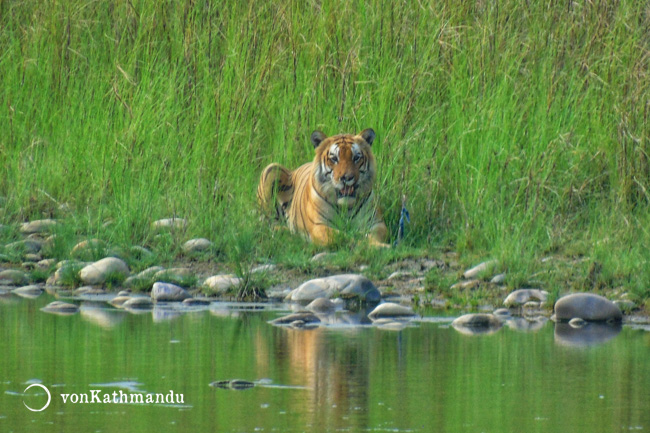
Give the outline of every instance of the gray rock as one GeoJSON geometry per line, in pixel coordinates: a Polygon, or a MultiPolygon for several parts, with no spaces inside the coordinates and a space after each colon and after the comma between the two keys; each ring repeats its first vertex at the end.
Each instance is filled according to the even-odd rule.
{"type": "Polygon", "coordinates": [[[287,325],[293,322],[297,321],[301,321],[305,324],[312,323],[320,323],[320,319],[312,312],[301,312],[297,313],[293,313],[286,316],[275,319],[269,322],[270,323],[276,325],[287,325]]]}
{"type": "Polygon", "coordinates": [[[0,272],[0,285],[19,286],[23,286],[28,284],[29,280],[27,274],[21,271],[13,269],[8,269],[0,272]]]}
{"type": "Polygon", "coordinates": [[[54,301],[42,308],[41,307],[41,311],[57,314],[64,315],[69,315],[77,313],[79,310],[78,306],[74,304],[58,301],[54,301]]]}
{"type": "Polygon", "coordinates": [[[318,313],[327,313],[335,311],[336,307],[336,304],[330,300],[326,298],[317,298],[305,307],[309,310],[318,313]]]}
{"type": "Polygon", "coordinates": [[[380,301],[381,297],[380,293],[372,282],[362,275],[350,274],[344,274],[310,280],[302,284],[288,295],[287,299],[294,302],[310,302],[318,298],[322,297],[330,299],[334,297],[351,298],[357,298],[364,302],[372,303],[380,301]]]}
{"type": "Polygon", "coordinates": [[[75,296],[88,295],[101,295],[106,294],[106,291],[100,288],[91,286],[84,286],[76,289],[73,293],[75,296]]]}
{"type": "Polygon", "coordinates": [[[451,325],[460,332],[468,335],[487,334],[494,332],[502,327],[503,323],[499,318],[491,314],[484,314],[480,313],[478,314],[466,314],[454,320],[451,325]]]}
{"type": "Polygon", "coordinates": [[[35,254],[41,251],[43,243],[37,240],[29,239],[26,239],[14,242],[13,242],[5,246],[7,250],[18,252],[35,254]]]}
{"type": "Polygon", "coordinates": [[[180,302],[192,296],[183,288],[173,284],[160,282],[156,282],[153,286],[151,293],[151,298],[156,302],[180,302]]]}
{"type": "Polygon", "coordinates": [[[124,301],[120,306],[125,309],[140,310],[149,310],[153,308],[153,303],[151,299],[146,297],[139,296],[137,297],[132,297],[124,301]]]}
{"type": "Polygon", "coordinates": [[[187,285],[186,282],[190,279],[194,277],[192,271],[188,268],[170,268],[158,272],[154,275],[153,280],[160,282],[164,282],[179,285],[187,285]]]}
{"type": "Polygon", "coordinates": [[[475,278],[480,274],[496,266],[498,262],[495,260],[490,260],[473,267],[463,273],[463,278],[467,279],[471,279],[475,278]]]}
{"type": "Polygon", "coordinates": [[[182,229],[186,228],[187,224],[186,220],[182,218],[168,218],[164,219],[160,219],[152,223],[153,228],[165,228],[178,229],[182,229]]]}
{"type": "Polygon", "coordinates": [[[12,290],[12,293],[25,298],[32,299],[37,297],[41,295],[44,291],[42,287],[35,285],[28,285],[30,286],[25,286],[12,290]]]}
{"type": "Polygon", "coordinates": [[[576,318],[580,318],[586,321],[622,321],[622,315],[621,310],[612,302],[601,296],[589,293],[577,293],[562,297],[555,303],[555,316],[557,321],[567,321],[576,318]]]}
{"type": "MultiPolygon", "coordinates": [[[[117,296],[110,301],[109,304],[117,308],[122,308],[124,304],[125,303],[131,299],[132,299],[131,296],[119,295],[118,293],[118,296],[117,296]]],[[[146,297],[148,298],[143,298],[148,300],[151,302],[150,298],[146,297]]]]}
{"type": "Polygon", "coordinates": [[[75,257],[87,257],[93,253],[103,251],[105,247],[105,243],[98,239],[91,239],[82,241],[76,244],[71,251],[71,255],[75,257]]]}
{"type": "Polygon", "coordinates": [[[277,266],[273,264],[264,264],[256,267],[251,270],[251,273],[272,272],[278,267],[277,266]]]}
{"type": "Polygon", "coordinates": [[[184,299],[182,303],[185,305],[190,306],[205,306],[210,304],[211,303],[210,299],[200,298],[186,298],[188,299],[184,299]]]}
{"type": "Polygon", "coordinates": [[[467,281],[463,281],[456,283],[449,288],[455,290],[458,289],[472,289],[480,285],[480,280],[476,279],[474,279],[467,281]]]}
{"type": "Polygon", "coordinates": [[[88,285],[96,285],[103,284],[110,275],[121,275],[128,278],[129,273],[129,269],[125,262],[120,259],[113,257],[107,257],[96,262],[90,265],[85,266],[79,273],[79,276],[84,283],[88,285]]]}
{"type": "Polygon", "coordinates": [[[568,322],[571,327],[576,328],[581,328],[587,325],[587,322],[584,320],[580,318],[573,318],[568,322]]]}
{"type": "Polygon", "coordinates": [[[616,337],[621,331],[622,327],[620,322],[608,323],[589,322],[591,323],[586,323],[584,327],[576,328],[567,323],[556,323],[554,333],[555,342],[559,345],[573,347],[584,347],[602,344],[616,337]]]}
{"type": "Polygon", "coordinates": [[[393,319],[407,319],[416,316],[412,308],[390,302],[386,302],[375,307],[372,312],[369,313],[368,316],[373,322],[379,319],[384,319],[388,318],[393,319]]]}
{"type": "Polygon", "coordinates": [[[543,290],[535,289],[520,289],[514,291],[508,295],[504,301],[504,305],[508,307],[514,307],[521,306],[531,301],[538,301],[542,303],[546,302],[548,296],[548,292],[543,290]]]}
{"type": "Polygon", "coordinates": [[[46,269],[50,268],[56,264],[56,259],[46,259],[39,261],[37,264],[40,268],[45,269],[46,269]]]}
{"type": "Polygon", "coordinates": [[[512,317],[507,320],[506,325],[510,328],[517,331],[524,332],[535,332],[539,330],[548,322],[548,318],[541,316],[535,317],[512,317]]]}
{"type": "Polygon", "coordinates": [[[40,254],[36,254],[28,253],[29,254],[25,254],[24,258],[25,262],[34,267],[37,263],[38,262],[42,260],[42,256],[40,254]]]}
{"type": "Polygon", "coordinates": [[[203,286],[209,289],[215,293],[225,293],[230,289],[240,285],[242,281],[241,279],[232,274],[228,274],[226,275],[218,275],[209,277],[203,282],[203,286]]]}
{"type": "Polygon", "coordinates": [[[21,224],[20,232],[26,234],[41,233],[45,233],[50,232],[57,223],[55,220],[49,219],[45,219],[41,220],[37,220],[21,224]]]}
{"type": "Polygon", "coordinates": [[[313,256],[310,260],[313,262],[319,262],[323,261],[328,258],[334,256],[334,253],[326,252],[322,252],[313,256]]]}
{"type": "Polygon", "coordinates": [[[213,245],[213,243],[207,239],[203,238],[193,239],[188,241],[183,244],[182,249],[185,253],[202,252],[210,249],[213,245]]]}

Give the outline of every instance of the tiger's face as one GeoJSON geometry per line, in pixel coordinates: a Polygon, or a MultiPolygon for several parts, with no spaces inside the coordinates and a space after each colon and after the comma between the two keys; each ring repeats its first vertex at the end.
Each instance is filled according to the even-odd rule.
{"type": "Polygon", "coordinates": [[[367,129],[357,135],[345,134],[327,137],[321,131],[315,131],[310,138],[316,150],[315,165],[315,175],[320,191],[331,204],[335,203],[342,207],[352,208],[360,199],[368,196],[372,190],[375,178],[375,162],[371,150],[371,145],[376,135],[372,129],[367,129]]]}

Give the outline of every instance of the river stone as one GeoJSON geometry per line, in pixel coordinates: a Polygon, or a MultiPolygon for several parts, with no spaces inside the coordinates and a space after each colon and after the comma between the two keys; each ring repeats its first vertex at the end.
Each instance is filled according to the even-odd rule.
{"type": "Polygon", "coordinates": [[[161,219],[153,222],[152,224],[154,228],[163,228],[182,229],[187,226],[187,221],[182,218],[168,218],[164,219],[161,219]]]}
{"type": "Polygon", "coordinates": [[[406,319],[415,316],[415,314],[412,308],[390,302],[386,302],[375,307],[372,312],[369,313],[368,316],[373,322],[379,319],[384,319],[388,318],[395,319],[406,319]]]}
{"type": "Polygon", "coordinates": [[[310,280],[302,284],[291,292],[287,297],[288,300],[296,302],[310,302],[320,297],[331,298],[339,296],[343,298],[358,298],[362,301],[372,303],[380,301],[381,297],[380,293],[372,282],[362,275],[350,274],[344,274],[310,280]]]}
{"type": "Polygon", "coordinates": [[[44,259],[38,262],[37,264],[40,268],[45,269],[47,269],[53,267],[56,263],[56,259],[49,258],[51,259],[44,259]]]}
{"type": "Polygon", "coordinates": [[[474,279],[467,281],[463,281],[456,283],[449,288],[451,289],[472,289],[480,285],[480,280],[476,279],[474,279]]]}
{"type": "Polygon", "coordinates": [[[203,286],[207,287],[212,291],[218,293],[224,293],[228,291],[228,290],[241,284],[241,279],[232,274],[225,275],[218,275],[209,277],[203,282],[203,286]]]}
{"type": "Polygon", "coordinates": [[[577,293],[561,297],[555,304],[555,316],[557,321],[567,321],[576,318],[580,318],[586,321],[622,321],[622,315],[621,310],[612,302],[601,296],[589,293],[577,293]]]}
{"type": "Polygon", "coordinates": [[[154,281],[164,282],[179,285],[185,285],[184,283],[193,276],[192,271],[188,268],[171,268],[162,270],[156,273],[153,277],[154,281]]]}
{"type": "Polygon", "coordinates": [[[490,280],[490,283],[496,284],[500,284],[504,283],[506,276],[505,272],[500,274],[496,275],[490,280]]]}
{"type": "Polygon", "coordinates": [[[581,328],[587,325],[587,322],[584,320],[580,318],[574,318],[569,321],[569,325],[574,328],[581,328]]]}
{"type": "Polygon", "coordinates": [[[8,269],[0,272],[0,285],[19,286],[23,286],[28,284],[29,279],[26,273],[18,270],[8,269]]]}
{"type": "Polygon", "coordinates": [[[30,286],[25,286],[12,290],[12,293],[25,298],[31,299],[35,298],[39,296],[43,293],[42,287],[35,285],[28,285],[30,286]]]}
{"type": "Polygon", "coordinates": [[[618,300],[614,301],[614,305],[615,304],[623,311],[629,312],[635,309],[636,309],[636,305],[633,301],[624,299],[620,299],[622,300],[618,300]]]}
{"type": "Polygon", "coordinates": [[[72,293],[76,296],[87,295],[102,295],[107,293],[105,290],[97,287],[89,286],[83,286],[78,288],[72,293]]]}
{"type": "Polygon", "coordinates": [[[5,246],[7,250],[23,252],[24,253],[29,253],[34,254],[40,252],[43,246],[43,243],[37,240],[31,239],[25,239],[19,241],[13,242],[5,246]]]}
{"type": "Polygon", "coordinates": [[[183,288],[173,284],[161,282],[156,282],[153,286],[151,293],[151,298],[156,302],[180,302],[192,296],[183,288]]]}
{"type": "Polygon", "coordinates": [[[98,239],[92,239],[88,240],[85,240],[78,243],[72,248],[71,253],[72,257],[86,256],[95,252],[99,252],[105,248],[105,243],[98,239]]]}
{"type": "Polygon", "coordinates": [[[69,303],[58,301],[54,301],[42,308],[41,307],[41,311],[58,314],[65,315],[73,314],[77,313],[79,309],[77,305],[69,303]]]}
{"type": "Polygon", "coordinates": [[[546,302],[548,296],[548,292],[543,290],[535,289],[520,289],[514,291],[508,295],[504,301],[504,305],[508,307],[514,307],[521,306],[531,301],[538,301],[542,303],[546,302]]]}
{"type": "Polygon", "coordinates": [[[202,252],[210,249],[213,245],[213,243],[207,239],[203,238],[193,239],[188,241],[183,244],[182,249],[185,253],[202,252]]]}
{"type": "Polygon", "coordinates": [[[122,308],[129,309],[153,309],[153,303],[151,299],[146,297],[139,296],[137,297],[132,297],[124,301],[121,305],[122,308]]]}
{"type": "Polygon", "coordinates": [[[475,278],[483,272],[488,270],[493,267],[498,263],[496,260],[489,260],[471,268],[463,273],[463,278],[467,279],[471,279],[475,278]]]}
{"type": "Polygon", "coordinates": [[[85,267],[79,272],[79,276],[84,283],[88,285],[94,285],[103,284],[109,276],[117,274],[128,277],[129,273],[129,269],[125,262],[120,259],[113,257],[107,257],[85,267]]]}
{"type": "MultiPolygon", "coordinates": [[[[122,308],[124,303],[133,298],[130,297],[132,296],[125,295],[121,295],[117,294],[119,295],[117,296],[110,301],[109,304],[117,308],[122,308]]],[[[150,301],[149,297],[144,299],[149,299],[150,301]]]]}
{"type": "Polygon", "coordinates": [[[37,220],[21,224],[20,233],[29,234],[49,232],[57,223],[55,220],[50,219],[45,219],[41,220],[37,220]]]}
{"type": "Polygon", "coordinates": [[[452,326],[456,327],[477,328],[500,328],[503,322],[493,314],[486,314],[480,313],[478,314],[466,314],[457,318],[452,322],[452,326]]]}
{"type": "Polygon", "coordinates": [[[255,273],[268,272],[274,271],[276,269],[276,265],[272,264],[264,264],[256,267],[251,270],[251,273],[255,273]]]}
{"type": "Polygon", "coordinates": [[[306,324],[309,323],[319,323],[320,319],[312,312],[297,312],[299,313],[294,313],[278,318],[268,322],[275,325],[286,325],[296,321],[301,321],[306,324]]]}
{"type": "Polygon", "coordinates": [[[309,310],[318,313],[328,313],[334,311],[336,308],[336,304],[330,300],[326,298],[317,298],[305,307],[309,310]]]}
{"type": "Polygon", "coordinates": [[[203,306],[208,305],[212,302],[211,301],[210,299],[202,298],[187,298],[182,301],[183,304],[187,306],[203,306]]]}

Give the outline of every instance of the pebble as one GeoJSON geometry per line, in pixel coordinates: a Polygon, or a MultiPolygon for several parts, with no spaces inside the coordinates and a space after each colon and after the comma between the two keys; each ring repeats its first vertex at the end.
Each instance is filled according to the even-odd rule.
{"type": "Polygon", "coordinates": [[[183,244],[182,249],[185,253],[203,252],[209,250],[213,245],[213,243],[207,239],[203,238],[193,239],[188,241],[183,244]]]}
{"type": "Polygon", "coordinates": [[[45,219],[41,220],[37,220],[21,224],[20,232],[24,234],[45,233],[51,231],[54,226],[58,223],[52,219],[45,219]]]}
{"type": "Polygon", "coordinates": [[[501,284],[505,282],[506,274],[504,273],[500,273],[502,274],[495,275],[490,281],[490,283],[497,284],[501,284]]]}
{"type": "Polygon", "coordinates": [[[204,280],[203,285],[205,287],[216,293],[224,293],[228,291],[228,290],[241,284],[241,279],[232,274],[227,274],[225,275],[218,275],[209,277],[204,280]]]}
{"type": "Polygon", "coordinates": [[[105,243],[98,239],[91,239],[89,240],[85,240],[78,243],[72,248],[71,253],[72,257],[85,257],[90,255],[96,252],[102,251],[105,247],[105,243]]]}
{"type": "Polygon", "coordinates": [[[155,282],[153,286],[151,293],[151,297],[153,301],[158,302],[180,302],[192,296],[183,288],[173,284],[161,282],[155,282]]]}
{"type": "Polygon", "coordinates": [[[153,309],[153,303],[151,299],[146,297],[139,296],[137,297],[132,297],[124,301],[121,305],[124,309],[144,310],[153,309]]]}
{"type": "Polygon", "coordinates": [[[253,268],[250,273],[255,273],[270,272],[274,271],[277,267],[275,264],[264,264],[253,268]]]}
{"type": "Polygon", "coordinates": [[[200,298],[187,298],[182,301],[183,304],[189,306],[203,306],[208,305],[212,302],[211,301],[210,299],[200,298]]]}
{"type": "Polygon", "coordinates": [[[463,278],[468,279],[472,279],[476,277],[480,274],[484,272],[497,265],[498,262],[495,260],[490,260],[479,264],[464,272],[463,278]]]}
{"type": "Polygon", "coordinates": [[[536,289],[518,289],[509,294],[504,301],[504,305],[508,307],[515,307],[523,305],[531,301],[538,301],[541,303],[545,303],[547,299],[549,293],[547,291],[536,289]]]}
{"type": "Polygon", "coordinates": [[[312,312],[300,312],[298,313],[293,313],[270,321],[271,324],[278,325],[286,325],[296,321],[301,321],[306,324],[309,323],[319,323],[320,319],[312,312]]]}
{"type": "Polygon", "coordinates": [[[480,280],[476,279],[475,279],[467,281],[463,281],[456,283],[449,288],[451,289],[472,289],[480,285],[480,280]]]}
{"type": "Polygon", "coordinates": [[[18,270],[12,269],[8,269],[0,272],[0,285],[19,286],[23,286],[28,284],[29,279],[26,273],[18,270]]]}
{"type": "Polygon", "coordinates": [[[103,284],[109,276],[116,275],[120,275],[127,278],[129,274],[129,269],[125,262],[120,259],[113,257],[107,257],[96,262],[90,265],[85,266],[79,273],[79,276],[84,283],[88,285],[96,285],[103,284]]]}

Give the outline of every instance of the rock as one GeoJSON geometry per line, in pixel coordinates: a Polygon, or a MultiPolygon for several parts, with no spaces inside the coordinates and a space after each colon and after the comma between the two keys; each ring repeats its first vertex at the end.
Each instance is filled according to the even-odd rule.
{"type": "Polygon", "coordinates": [[[184,299],[182,303],[185,305],[190,306],[205,306],[210,304],[211,303],[210,299],[200,298],[186,298],[188,299],[184,299]]]}
{"type": "Polygon", "coordinates": [[[480,280],[475,279],[467,281],[463,281],[456,283],[449,288],[451,289],[472,289],[480,285],[480,280]]]}
{"type": "Polygon", "coordinates": [[[113,257],[107,257],[85,267],[79,272],[79,276],[84,283],[88,285],[97,285],[102,284],[111,276],[116,276],[128,277],[129,273],[129,269],[125,262],[120,259],[113,257]]]}
{"type": "Polygon", "coordinates": [[[498,317],[501,317],[506,318],[511,316],[511,314],[509,310],[505,308],[501,308],[494,310],[492,314],[498,317]]]}
{"type": "Polygon", "coordinates": [[[539,309],[541,305],[540,302],[534,301],[528,301],[523,305],[523,309],[526,310],[537,310],[539,309]]]}
{"type": "Polygon", "coordinates": [[[25,298],[32,299],[37,297],[41,295],[43,291],[42,287],[35,285],[28,285],[30,286],[25,286],[12,290],[12,293],[25,298]]]}
{"type": "Polygon", "coordinates": [[[101,295],[106,294],[106,291],[100,288],[95,287],[91,286],[82,286],[84,287],[80,287],[73,292],[74,296],[89,295],[101,295]]]}
{"type": "Polygon", "coordinates": [[[506,275],[504,272],[493,277],[490,281],[490,283],[496,284],[500,284],[504,283],[506,276],[506,275]]]}
{"type": "Polygon", "coordinates": [[[484,314],[481,313],[477,314],[466,314],[454,320],[450,325],[460,332],[468,335],[489,334],[495,332],[502,327],[503,323],[499,318],[491,314],[484,314]]]}
{"type": "Polygon", "coordinates": [[[173,284],[160,282],[156,282],[153,286],[151,293],[151,298],[156,302],[180,302],[192,296],[183,288],[173,284]]]}
{"type": "Polygon", "coordinates": [[[251,270],[251,273],[272,272],[278,267],[277,266],[273,264],[264,264],[256,267],[251,270]]]}
{"type": "Polygon", "coordinates": [[[637,308],[635,303],[633,301],[629,300],[621,299],[622,300],[618,300],[614,301],[614,304],[618,306],[621,311],[629,312],[634,310],[637,308]]]}
{"type": "Polygon", "coordinates": [[[536,300],[542,303],[546,302],[548,296],[548,292],[543,290],[535,289],[520,289],[514,291],[508,295],[504,301],[504,305],[508,307],[516,307],[521,306],[527,303],[527,302],[536,300]]]}
{"type": "Polygon", "coordinates": [[[40,252],[42,248],[43,243],[37,240],[27,239],[19,241],[13,242],[4,246],[8,250],[18,252],[35,254],[40,252]]]}
{"type": "Polygon", "coordinates": [[[27,253],[29,254],[25,254],[24,259],[26,263],[29,263],[32,267],[38,262],[42,260],[42,256],[39,254],[35,254],[27,253]]]}
{"type": "Polygon", "coordinates": [[[484,272],[497,265],[498,262],[495,260],[489,260],[478,265],[464,272],[463,278],[467,279],[471,279],[476,278],[480,274],[484,272]]]}
{"type": "Polygon", "coordinates": [[[584,320],[580,318],[573,318],[568,322],[571,327],[576,328],[581,328],[587,325],[587,322],[584,320]]]}
{"type": "Polygon", "coordinates": [[[407,319],[416,316],[412,308],[390,302],[386,302],[375,307],[372,312],[369,313],[368,316],[373,322],[379,319],[384,319],[388,318],[393,319],[407,319]]]}
{"type": "Polygon", "coordinates": [[[408,322],[401,320],[396,320],[389,318],[385,318],[383,319],[379,319],[373,322],[373,323],[378,329],[392,331],[400,331],[404,329],[408,326],[408,322]]]}
{"type": "MultiPolygon", "coordinates": [[[[187,282],[192,279],[194,279],[194,276],[192,272],[189,268],[170,268],[158,272],[153,276],[153,280],[160,282],[164,282],[179,285],[188,285],[187,282]]],[[[195,280],[191,281],[194,282],[195,280]]]]}
{"type": "Polygon", "coordinates": [[[137,297],[132,297],[124,301],[120,306],[125,309],[140,310],[148,310],[153,308],[153,303],[151,299],[146,297],[139,296],[137,297]]]}
{"type": "Polygon", "coordinates": [[[54,301],[42,308],[41,307],[41,311],[57,314],[64,315],[69,315],[77,313],[79,309],[77,305],[63,302],[59,301],[54,301]]]}
{"type": "Polygon", "coordinates": [[[313,262],[318,262],[326,260],[326,259],[335,255],[334,253],[326,252],[322,252],[313,256],[310,260],[313,262]]]}
{"type": "Polygon", "coordinates": [[[20,232],[24,234],[43,233],[49,232],[56,226],[57,222],[51,219],[45,219],[41,220],[37,220],[21,224],[20,232]]]}
{"type": "Polygon", "coordinates": [[[589,293],[576,293],[560,298],[555,305],[555,316],[557,321],[567,321],[576,318],[580,318],[586,321],[622,321],[622,312],[616,304],[601,296],[589,293]]]}
{"type": "Polygon", "coordinates": [[[99,253],[103,251],[105,247],[105,243],[98,239],[92,239],[88,240],[85,240],[78,243],[73,247],[70,254],[74,257],[90,258],[94,253],[99,253]]]}
{"type": "Polygon", "coordinates": [[[203,238],[193,239],[188,241],[183,244],[182,248],[183,252],[188,253],[200,252],[208,250],[213,246],[213,243],[207,239],[203,238]]]}
{"type": "Polygon", "coordinates": [[[233,380],[224,380],[212,382],[209,386],[225,389],[238,390],[242,390],[249,389],[255,386],[255,383],[239,379],[235,379],[233,380]]]}
{"type": "Polygon", "coordinates": [[[128,277],[123,283],[124,287],[131,288],[137,288],[143,290],[150,290],[153,285],[155,281],[155,275],[164,270],[164,268],[160,266],[154,266],[146,269],[135,275],[128,277]]]}
{"type": "Polygon", "coordinates": [[[590,322],[579,328],[575,328],[567,323],[556,323],[554,333],[555,342],[559,345],[573,347],[584,347],[602,344],[616,337],[621,332],[622,327],[620,322],[609,323],[602,323],[590,322]]]}
{"type": "Polygon", "coordinates": [[[380,293],[372,282],[362,275],[350,274],[344,274],[310,280],[302,284],[288,295],[287,299],[294,302],[310,302],[318,298],[322,297],[330,299],[334,297],[351,298],[357,298],[364,302],[372,303],[379,302],[381,298],[380,293]]]}
{"type": "Polygon", "coordinates": [[[410,276],[411,274],[407,272],[401,271],[398,271],[394,272],[385,279],[389,281],[391,280],[402,279],[410,276]]]}
{"type": "Polygon", "coordinates": [[[548,320],[548,318],[541,316],[535,317],[513,317],[507,320],[506,324],[510,328],[517,331],[526,332],[535,332],[541,329],[545,325],[548,320]]]}
{"type": "Polygon", "coordinates": [[[315,315],[311,312],[301,312],[297,313],[293,313],[286,316],[275,319],[269,322],[274,325],[286,325],[296,321],[301,321],[305,323],[320,323],[320,319],[315,315]]]}
{"type": "Polygon", "coordinates": [[[224,293],[232,288],[240,285],[242,281],[241,279],[232,274],[225,275],[218,275],[209,277],[203,282],[203,286],[209,288],[212,292],[219,293],[224,293]]]}
{"type": "Polygon", "coordinates": [[[131,296],[132,292],[130,289],[124,289],[126,290],[122,290],[117,293],[117,296],[131,296]]]}
{"type": "MultiPolygon", "coordinates": [[[[132,300],[131,296],[126,296],[117,294],[119,295],[117,296],[110,301],[109,304],[117,308],[122,308],[125,302],[129,301],[131,298],[132,300]]],[[[143,299],[148,299],[150,302],[150,298],[147,297],[143,299]]]]}
{"type": "Polygon", "coordinates": [[[317,298],[305,307],[312,312],[321,313],[327,313],[335,311],[337,305],[330,300],[326,298],[317,298]]]}
{"type": "Polygon", "coordinates": [[[182,218],[168,218],[164,219],[160,219],[152,223],[153,228],[165,228],[178,229],[182,229],[186,228],[187,224],[186,220],[182,218]]]}
{"type": "Polygon", "coordinates": [[[48,269],[52,267],[56,264],[56,259],[45,259],[40,261],[36,264],[42,269],[48,269]]]}
{"type": "Polygon", "coordinates": [[[23,286],[28,284],[29,279],[26,273],[18,270],[8,269],[0,272],[0,285],[19,286],[23,286]]]}

